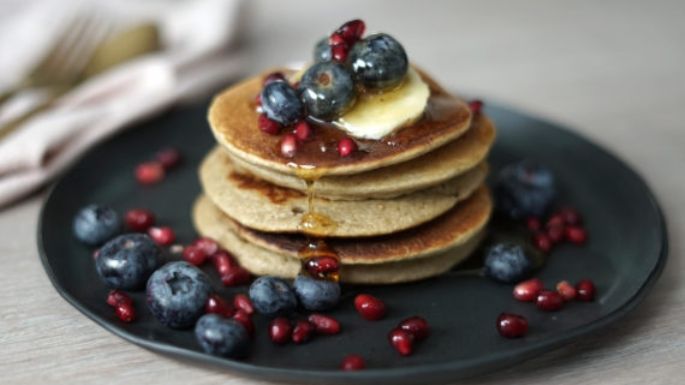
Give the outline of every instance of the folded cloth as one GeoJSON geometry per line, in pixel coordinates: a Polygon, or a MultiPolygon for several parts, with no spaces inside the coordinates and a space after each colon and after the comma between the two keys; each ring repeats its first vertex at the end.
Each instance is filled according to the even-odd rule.
{"type": "MultiPolygon", "coordinates": [[[[158,28],[163,49],[126,62],[89,79],[59,98],[51,108],[33,117],[0,142],[0,207],[20,198],[46,183],[75,160],[88,148],[133,122],[155,113],[189,95],[197,95],[237,75],[242,66],[240,52],[230,47],[236,38],[242,0],[146,1],[127,0],[63,1],[9,1],[0,5],[0,36],[13,37],[0,40],[0,84],[6,86],[18,81],[48,51],[67,20],[87,8],[95,8],[106,17],[115,18],[119,24],[154,23],[158,28]]],[[[0,108],[0,124],[22,105],[34,103],[41,98],[40,92],[24,92],[0,108]]]]}

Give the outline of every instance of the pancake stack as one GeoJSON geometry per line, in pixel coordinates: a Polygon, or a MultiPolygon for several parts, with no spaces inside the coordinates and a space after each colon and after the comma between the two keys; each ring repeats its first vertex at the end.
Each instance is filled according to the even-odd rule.
{"type": "Polygon", "coordinates": [[[479,244],[491,214],[492,202],[484,183],[488,170],[486,158],[495,137],[495,127],[483,113],[472,113],[463,101],[449,94],[424,73],[417,70],[430,89],[430,96],[423,117],[380,140],[354,139],[359,150],[347,157],[340,157],[335,146],[346,134],[333,126],[315,123],[312,137],[299,145],[293,157],[284,157],[279,150],[279,138],[259,131],[256,98],[262,86],[262,76],[249,79],[219,94],[209,109],[209,123],[218,144],[206,157],[200,167],[199,174],[204,193],[198,198],[193,209],[193,219],[199,233],[215,239],[236,257],[243,266],[254,274],[292,278],[302,271],[302,260],[320,255],[335,256],[341,263],[340,276],[341,282],[367,284],[386,284],[413,281],[441,274],[469,256],[479,244]]]}

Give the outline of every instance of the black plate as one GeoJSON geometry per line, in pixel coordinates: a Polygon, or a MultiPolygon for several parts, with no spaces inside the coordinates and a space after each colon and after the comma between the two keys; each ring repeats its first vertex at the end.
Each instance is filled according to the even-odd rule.
{"type": "MultiPolygon", "coordinates": [[[[119,322],[105,302],[107,291],[95,273],[91,252],[71,236],[71,219],[79,207],[92,202],[110,205],[121,211],[133,207],[148,207],[158,214],[158,222],[174,227],[181,242],[188,242],[196,237],[190,221],[190,205],[200,191],[195,168],[214,143],[206,124],[206,104],[190,108],[177,109],[125,132],[92,150],[55,185],[43,208],[38,234],[38,243],[45,270],[60,294],[77,309],[114,334],[154,351],[208,363],[261,379],[302,383],[413,384],[444,382],[501,368],[553,349],[614,322],[636,306],[656,280],[667,258],[666,228],[656,200],[639,176],[614,156],[564,128],[490,104],[487,110],[499,127],[498,139],[490,160],[495,172],[504,163],[526,157],[542,162],[554,170],[560,182],[561,200],[578,207],[585,217],[591,239],[585,247],[563,246],[555,250],[539,276],[550,285],[562,279],[574,281],[587,277],[595,280],[599,295],[595,303],[571,303],[558,313],[545,313],[512,299],[511,288],[476,276],[447,275],[418,283],[386,287],[345,287],[347,298],[334,313],[346,329],[340,335],[316,339],[304,346],[274,346],[266,337],[266,320],[255,316],[258,333],[250,359],[241,362],[213,357],[200,352],[190,331],[173,331],[159,325],[145,309],[143,293],[134,294],[140,319],[130,325],[119,322]],[[132,174],[135,164],[150,158],[157,149],[167,145],[179,147],[187,162],[159,185],[143,188],[136,184],[132,174]],[[425,316],[434,328],[432,337],[421,343],[413,357],[402,358],[388,346],[385,335],[401,318],[416,314],[425,316]],[[391,310],[386,320],[372,323],[360,320],[348,298],[361,289],[385,300],[391,310]],[[494,327],[496,316],[504,310],[526,315],[532,328],[525,339],[508,340],[499,336],[494,327]],[[366,357],[369,370],[350,374],[336,370],[343,356],[356,352],[366,357]]],[[[221,290],[227,295],[236,290],[221,290]]]]}

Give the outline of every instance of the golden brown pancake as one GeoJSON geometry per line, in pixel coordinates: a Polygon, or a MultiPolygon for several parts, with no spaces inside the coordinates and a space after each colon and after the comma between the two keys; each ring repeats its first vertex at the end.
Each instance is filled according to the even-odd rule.
{"type": "MultiPolygon", "coordinates": [[[[462,174],[484,160],[495,139],[495,129],[493,124],[484,114],[477,114],[474,118],[468,131],[456,140],[417,158],[397,164],[352,175],[337,175],[325,176],[313,181],[311,189],[318,196],[336,200],[373,199],[388,199],[430,187],[462,174]]],[[[228,155],[237,168],[277,185],[305,192],[307,188],[306,182],[296,176],[275,171],[248,163],[240,158],[228,155]]]]}
{"type": "MultiPolygon", "coordinates": [[[[427,75],[419,71],[432,92],[424,115],[415,122],[380,140],[356,140],[360,150],[347,157],[340,157],[336,150],[338,141],[347,135],[337,128],[322,124],[315,124],[313,138],[301,145],[293,158],[281,156],[279,143],[281,137],[264,133],[259,129],[255,98],[261,90],[263,76],[257,76],[246,80],[224,91],[216,96],[209,109],[208,118],[214,137],[233,155],[248,163],[286,174],[297,175],[305,179],[312,179],[326,175],[351,175],[407,161],[429,152],[457,138],[466,132],[470,124],[471,116],[470,110],[464,102],[449,94],[427,75]]],[[[288,74],[294,71],[282,70],[288,74]]]]}
{"type": "MultiPolygon", "coordinates": [[[[480,164],[468,172],[436,186],[392,199],[381,199],[348,201],[314,198],[311,202],[311,211],[318,213],[327,219],[330,225],[317,231],[309,231],[318,235],[334,237],[361,237],[388,234],[417,226],[441,215],[446,212],[458,202],[468,198],[483,182],[487,173],[486,164],[480,164]]],[[[265,232],[292,233],[303,232],[302,224],[304,215],[310,209],[308,199],[302,192],[274,185],[248,174],[244,174],[237,171],[224,151],[215,148],[205,159],[200,167],[200,180],[206,195],[223,211],[242,225],[265,232]]]]}
{"type": "MultiPolygon", "coordinates": [[[[294,278],[300,271],[301,263],[298,258],[285,255],[266,249],[245,240],[238,236],[226,222],[227,218],[223,213],[214,206],[208,198],[201,196],[197,200],[193,209],[193,220],[199,233],[215,239],[238,259],[241,265],[256,275],[269,275],[287,278],[294,278]]],[[[469,256],[477,247],[484,234],[484,229],[472,233],[470,237],[457,245],[430,256],[400,261],[372,264],[346,264],[344,260],[341,269],[341,280],[347,283],[370,284],[388,284],[415,281],[444,273],[469,256]]]]}

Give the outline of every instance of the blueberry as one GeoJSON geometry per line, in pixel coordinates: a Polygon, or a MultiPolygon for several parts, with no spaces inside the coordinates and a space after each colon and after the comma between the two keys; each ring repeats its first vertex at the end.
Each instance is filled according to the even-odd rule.
{"type": "Polygon", "coordinates": [[[332,56],[330,46],[327,37],[323,37],[315,46],[314,51],[314,62],[324,62],[331,61],[332,56]]]}
{"type": "Polygon", "coordinates": [[[206,314],[197,321],[194,331],[197,341],[204,351],[213,355],[232,358],[241,358],[246,356],[249,348],[250,337],[247,331],[242,324],[232,319],[228,319],[215,314],[206,314]]]}
{"type": "Polygon", "coordinates": [[[161,252],[157,245],[147,235],[134,233],[121,235],[107,242],[99,251],[95,260],[96,269],[103,282],[112,288],[128,290],[133,290],[142,288],[147,280],[159,263],[161,252]]]}
{"type": "Polygon", "coordinates": [[[163,324],[172,328],[186,328],[192,326],[204,312],[204,308],[211,291],[209,280],[204,272],[184,261],[177,261],[168,263],[153,273],[147,283],[147,305],[153,315],[163,324]]]}
{"type": "Polygon", "coordinates": [[[121,231],[122,224],[121,219],[117,213],[111,208],[92,204],[81,209],[76,215],[73,222],[73,231],[77,239],[84,243],[92,246],[96,246],[110,239],[116,235],[121,231]]]}
{"type": "Polygon", "coordinates": [[[516,283],[526,278],[533,271],[533,261],[526,255],[522,246],[509,243],[500,243],[487,248],[485,256],[485,267],[484,271],[485,275],[497,281],[508,283],[516,283]]]}
{"type": "Polygon", "coordinates": [[[299,97],[298,92],[285,81],[274,81],[265,85],[261,93],[261,102],[263,110],[269,118],[286,126],[293,124],[302,119],[304,110],[302,102],[299,97]]]}
{"type": "Polygon", "coordinates": [[[304,74],[300,82],[300,87],[302,99],[307,108],[309,115],[322,120],[331,120],[341,115],[353,105],[356,99],[355,85],[352,77],[349,71],[340,63],[330,61],[316,63],[309,68],[304,74]]]}
{"type": "Polygon", "coordinates": [[[408,70],[409,63],[407,55],[404,49],[400,43],[390,35],[380,33],[366,37],[354,45],[350,51],[348,60],[354,73],[356,80],[365,87],[371,89],[382,89],[394,87],[400,84],[403,80],[408,70]]]}
{"type": "Polygon", "coordinates": [[[321,311],[328,310],[336,306],[340,298],[341,289],[339,283],[326,280],[318,280],[307,276],[299,275],[294,282],[294,288],[298,299],[301,305],[306,309],[312,311],[321,311]]]}
{"type": "Polygon", "coordinates": [[[267,316],[274,316],[280,314],[286,314],[292,312],[297,306],[297,299],[290,285],[285,281],[279,278],[267,276],[262,276],[254,281],[249,288],[249,296],[256,310],[260,313],[267,316]]]}
{"type": "Polygon", "coordinates": [[[521,161],[504,167],[498,174],[495,185],[496,208],[513,219],[521,219],[531,216],[542,216],[548,209],[556,196],[555,179],[553,173],[547,168],[529,161],[521,161]]]}

